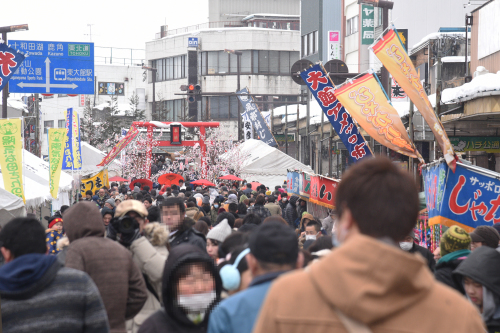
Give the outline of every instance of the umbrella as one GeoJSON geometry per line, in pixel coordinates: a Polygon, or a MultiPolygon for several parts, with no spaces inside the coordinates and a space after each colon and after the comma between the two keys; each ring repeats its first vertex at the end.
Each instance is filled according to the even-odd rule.
{"type": "Polygon", "coordinates": [[[209,181],[204,179],[199,179],[201,180],[191,181],[190,183],[191,185],[202,186],[214,186],[216,185],[209,181]]]}
{"type": "Polygon", "coordinates": [[[153,187],[153,182],[147,179],[135,179],[129,186],[131,190],[133,190],[135,186],[136,183],[140,183],[141,184],[141,188],[146,185],[150,187],[151,190],[153,187]]]}
{"type": "Polygon", "coordinates": [[[219,179],[228,180],[240,181],[244,180],[234,175],[229,174],[222,177],[219,177],[219,179]]]}
{"type": "Polygon", "coordinates": [[[260,186],[263,184],[256,182],[252,182],[250,183],[251,185],[252,190],[255,190],[256,191],[258,186],[260,186]]]}
{"type": "Polygon", "coordinates": [[[177,174],[173,173],[167,173],[169,174],[164,174],[159,177],[158,179],[158,183],[159,183],[162,185],[166,185],[171,186],[172,184],[179,185],[179,181],[184,179],[183,177],[177,174]]]}
{"type": "Polygon", "coordinates": [[[128,180],[118,176],[115,176],[108,179],[108,180],[112,182],[124,182],[128,181],[128,180]]]}

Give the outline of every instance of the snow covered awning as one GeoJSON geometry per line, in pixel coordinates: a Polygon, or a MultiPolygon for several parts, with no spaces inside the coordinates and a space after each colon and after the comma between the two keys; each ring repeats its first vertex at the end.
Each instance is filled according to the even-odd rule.
{"type": "Polygon", "coordinates": [[[500,95],[500,71],[495,74],[491,73],[480,75],[472,79],[472,81],[455,88],[449,88],[442,91],[441,100],[443,103],[448,104],[462,102],[474,99],[480,97],[496,95],[500,95]]]}

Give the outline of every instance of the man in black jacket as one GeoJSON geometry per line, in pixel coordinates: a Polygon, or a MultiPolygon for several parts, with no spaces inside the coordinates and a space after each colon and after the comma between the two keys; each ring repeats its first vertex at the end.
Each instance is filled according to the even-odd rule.
{"type": "Polygon", "coordinates": [[[188,243],[199,247],[204,250],[206,250],[206,240],[203,234],[192,228],[194,221],[186,217],[186,208],[181,198],[175,197],[169,197],[160,204],[161,221],[169,227],[170,233],[170,239],[169,237],[170,246],[173,247],[183,243],[188,243]]]}
{"type": "Polygon", "coordinates": [[[294,195],[290,198],[290,199],[286,208],[285,213],[285,219],[291,227],[295,228],[295,219],[296,221],[298,217],[297,206],[296,208],[296,203],[299,199],[299,197],[294,195]]]}
{"type": "Polygon", "coordinates": [[[401,249],[410,253],[420,253],[427,261],[429,268],[432,272],[434,272],[436,263],[434,257],[434,256],[428,249],[418,245],[414,242],[415,238],[415,234],[413,230],[411,232],[400,244],[401,249]]]}

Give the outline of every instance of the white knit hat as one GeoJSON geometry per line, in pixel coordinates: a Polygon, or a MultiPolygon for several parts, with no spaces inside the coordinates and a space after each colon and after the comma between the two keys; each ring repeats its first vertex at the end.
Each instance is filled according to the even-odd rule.
{"type": "Polygon", "coordinates": [[[230,235],[232,231],[227,219],[223,219],[219,224],[209,231],[206,237],[208,239],[212,239],[220,242],[221,243],[230,235]]]}

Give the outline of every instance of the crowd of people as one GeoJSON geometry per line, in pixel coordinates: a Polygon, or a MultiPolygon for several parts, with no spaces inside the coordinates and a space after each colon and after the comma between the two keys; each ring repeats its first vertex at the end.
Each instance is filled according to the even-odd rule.
{"type": "Polygon", "coordinates": [[[469,233],[459,226],[453,226],[443,234],[439,248],[433,253],[417,244],[414,230],[419,208],[417,188],[411,177],[385,158],[375,158],[358,163],[346,172],[336,192],[334,209],[322,220],[307,210],[307,201],[286,192],[286,184],[269,190],[264,184],[254,189],[245,181],[237,183],[221,183],[216,187],[195,187],[186,182],[152,189],[137,183],[132,191],[127,185],[114,184],[95,193],[87,192],[82,200],[48,218],[48,230],[32,216],[11,220],[0,232],[0,250],[4,260],[0,270],[0,287],[2,322],[4,332],[236,332],[240,333],[291,332],[500,332],[500,253],[498,249],[500,235],[495,228],[484,226],[469,233]]]}

